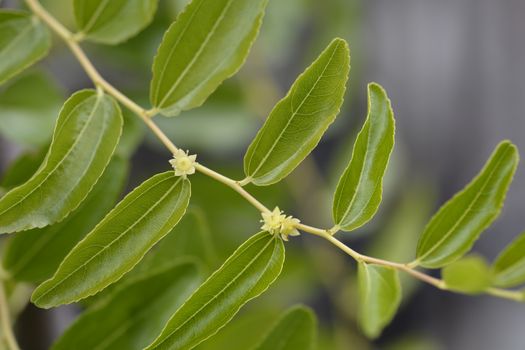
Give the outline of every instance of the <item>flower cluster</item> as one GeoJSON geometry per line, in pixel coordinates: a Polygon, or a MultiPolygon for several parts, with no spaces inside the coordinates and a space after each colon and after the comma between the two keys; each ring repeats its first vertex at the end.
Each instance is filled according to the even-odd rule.
{"type": "Polygon", "coordinates": [[[174,154],[174,158],[169,161],[175,171],[175,176],[181,176],[185,178],[187,175],[195,174],[195,169],[196,155],[189,155],[187,150],[186,152],[180,149],[174,154]]]}
{"type": "Polygon", "coordinates": [[[260,221],[263,223],[261,229],[269,232],[274,235],[279,234],[284,241],[288,241],[288,236],[298,236],[299,233],[296,227],[300,222],[299,220],[291,216],[287,216],[278,208],[280,207],[276,207],[273,211],[269,213],[262,213],[263,220],[260,221]]]}

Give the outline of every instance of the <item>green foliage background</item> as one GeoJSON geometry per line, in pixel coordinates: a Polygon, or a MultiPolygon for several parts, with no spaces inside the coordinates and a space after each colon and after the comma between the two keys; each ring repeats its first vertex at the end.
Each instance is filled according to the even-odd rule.
{"type": "MultiPolygon", "coordinates": [[[[366,80],[370,80],[369,63],[375,57],[367,55],[367,6],[356,0],[332,0],[324,2],[307,0],[270,1],[261,33],[246,64],[236,76],[222,84],[203,106],[181,114],[177,119],[158,118],[159,126],[181,147],[199,155],[199,160],[236,180],[242,178],[241,156],[265,118],[299,73],[309,64],[332,37],[339,36],[349,41],[352,54],[352,70],[341,114],[309,161],[299,166],[288,179],[267,189],[252,186],[249,190],[265,203],[277,203],[288,212],[323,227],[331,224],[330,205],[338,177],[349,162],[354,138],[366,115],[366,80]]],[[[381,338],[371,343],[357,324],[357,270],[353,261],[322,241],[304,235],[287,245],[287,259],[282,275],[268,292],[242,310],[233,321],[216,336],[200,345],[197,349],[223,349],[234,342],[241,350],[269,332],[283,309],[299,301],[312,307],[318,316],[320,331],[319,349],[372,349],[376,347],[388,349],[430,349],[451,344],[432,333],[432,323],[426,323],[436,309],[424,305],[445,297],[445,308],[465,300],[460,296],[441,296],[403,275],[400,282],[405,290],[400,312],[381,338]]],[[[453,181],[457,186],[440,186],[443,178],[422,172],[410,151],[401,133],[385,181],[383,207],[369,225],[348,236],[346,241],[372,255],[396,261],[412,261],[415,257],[417,239],[435,208],[471,176],[487,156],[492,144],[455,167],[467,166],[473,171],[453,181]]],[[[0,89],[0,155],[4,169],[18,156],[35,157],[50,143],[57,111],[71,92],[91,85],[62,43],[57,41],[49,57],[0,89]],[[35,96],[28,105],[20,93],[35,96]]],[[[207,232],[203,245],[210,244],[204,275],[214,270],[253,232],[258,231],[260,215],[235,193],[203,176],[193,176],[192,181],[192,202],[204,220],[199,231],[207,232]]],[[[107,79],[137,101],[148,101],[153,56],[164,32],[183,6],[184,1],[161,1],[153,23],[135,37],[116,46],[103,47],[92,44],[85,45],[88,54],[107,79]]],[[[127,188],[132,189],[154,174],[166,170],[165,149],[131,114],[123,112],[126,126],[118,152],[124,155],[134,152],[127,188]]],[[[58,315],[60,328],[75,308],[44,311],[28,307],[16,327],[23,343],[29,349],[46,348],[46,343],[34,344],[34,331],[58,315]]],[[[69,1],[47,1],[42,3],[64,23],[73,28],[74,18],[69,1]]],[[[9,177],[4,171],[0,191],[12,186],[6,182],[9,177]]],[[[394,97],[396,86],[386,86],[394,97]]],[[[455,318],[451,307],[446,318],[455,318]]],[[[197,231],[195,223],[187,225],[197,231]]],[[[403,125],[403,114],[397,113],[403,125]]],[[[395,109],[397,100],[391,96],[395,109]]],[[[515,186],[523,187],[523,180],[515,186]]]]}

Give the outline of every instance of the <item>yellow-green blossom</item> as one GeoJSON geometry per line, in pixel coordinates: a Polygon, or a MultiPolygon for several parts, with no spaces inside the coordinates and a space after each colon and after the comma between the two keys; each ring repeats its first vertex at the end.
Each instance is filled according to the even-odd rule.
{"type": "Polygon", "coordinates": [[[279,234],[284,241],[288,241],[288,236],[296,236],[300,234],[296,228],[300,221],[292,216],[286,216],[277,206],[273,211],[269,213],[262,213],[263,220],[260,221],[263,223],[261,229],[269,232],[274,235],[279,234]]]}
{"type": "Polygon", "coordinates": [[[288,241],[288,236],[298,236],[299,232],[296,227],[300,222],[300,220],[292,217],[293,216],[288,216],[282,221],[281,225],[281,229],[280,233],[283,240],[288,241]]]}
{"type": "Polygon", "coordinates": [[[174,154],[174,158],[169,161],[175,171],[175,176],[181,176],[185,177],[195,173],[195,167],[196,155],[189,155],[187,150],[185,153],[184,151],[180,149],[174,154]]]}

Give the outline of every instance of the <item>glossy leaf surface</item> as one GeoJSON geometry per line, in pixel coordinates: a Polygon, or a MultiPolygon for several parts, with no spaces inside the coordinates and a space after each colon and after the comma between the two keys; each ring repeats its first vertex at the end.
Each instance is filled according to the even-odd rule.
{"type": "Polygon", "coordinates": [[[518,163],[518,152],[515,146],[508,141],[503,141],[498,146],[484,167],[474,180],[439,209],[426,227],[418,243],[416,261],[424,267],[433,268],[441,267],[456,260],[469,251],[479,236],[498,216],[504,201],[505,197],[518,163]]]}
{"type": "Polygon", "coordinates": [[[194,207],[190,206],[185,214],[173,230],[166,235],[163,239],[156,244],[134,268],[117,282],[109,286],[102,291],[93,296],[82,300],[83,305],[91,306],[97,303],[113,294],[115,290],[132,280],[150,273],[154,270],[180,260],[193,260],[199,262],[204,272],[207,274],[215,269],[217,260],[215,249],[212,245],[212,237],[206,226],[201,212],[194,207]]]}
{"type": "Polygon", "coordinates": [[[262,343],[255,347],[254,350],[294,350],[298,349],[305,350],[312,350],[316,348],[317,336],[317,323],[315,315],[311,309],[304,307],[293,307],[286,312],[272,329],[266,336],[262,343]]]}
{"type": "Polygon", "coordinates": [[[182,111],[200,106],[215,89],[226,79],[236,73],[247,57],[249,50],[259,31],[267,0],[192,0],[167,31],[161,43],[153,64],[153,78],[151,84],[150,99],[153,106],[159,109],[161,113],[167,116],[176,116],[182,111]]]}
{"type": "Polygon", "coordinates": [[[386,325],[388,325],[395,315],[401,301],[401,288],[399,278],[398,271],[391,268],[377,265],[371,265],[363,263],[359,263],[358,270],[359,298],[360,304],[358,321],[364,333],[371,338],[375,338],[379,336],[386,325]]]}
{"type": "Polygon", "coordinates": [[[150,270],[156,266],[160,266],[176,258],[190,257],[198,259],[203,262],[205,267],[209,269],[216,266],[217,260],[216,253],[212,244],[212,238],[203,213],[200,209],[194,207],[190,207],[184,216],[174,229],[160,242],[154,248],[145,258],[137,268],[137,272],[150,270]]]}
{"type": "Polygon", "coordinates": [[[284,246],[282,240],[266,232],[262,232],[249,239],[235,251],[221,267],[206,281],[195,292],[173,316],[159,336],[147,349],[191,349],[214,334],[228,322],[229,322],[244,304],[264,292],[273,282],[280,273],[284,262],[284,246]]]}
{"type": "Polygon", "coordinates": [[[288,93],[274,108],[248,149],[244,159],[244,170],[247,177],[256,185],[269,185],[277,182],[288,175],[317,145],[326,129],[334,120],[341,106],[345,89],[345,85],[348,78],[350,57],[347,43],[341,39],[335,39],[330,44],[321,54],[312,65],[305,70],[294,83],[288,93]]]}
{"type": "Polygon", "coordinates": [[[148,274],[121,286],[107,301],[90,309],[81,315],[53,346],[53,350],[70,350],[115,349],[138,350],[142,349],[150,343],[161,330],[170,317],[197,286],[201,279],[201,274],[196,264],[187,262],[172,264],[167,268],[153,271],[148,274]]]}
{"type": "Polygon", "coordinates": [[[0,10],[0,84],[23,70],[45,56],[48,52],[51,45],[50,35],[46,27],[40,21],[29,14],[24,12],[11,10],[0,10]]]}
{"type": "Polygon", "coordinates": [[[190,198],[190,184],[188,180],[175,176],[173,170],[156,175],[143,183],[123,199],[66,257],[53,277],[40,285],[33,293],[32,300],[37,306],[45,308],[71,303],[95,294],[118,280],[136,265],[153,245],[167,234],[178,222],[184,214],[190,198]]]}
{"type": "Polygon", "coordinates": [[[127,162],[120,158],[114,158],[110,163],[102,176],[84,202],[62,222],[44,228],[25,231],[11,237],[7,244],[3,259],[3,267],[8,272],[10,277],[18,281],[39,282],[51,277],[58,267],[60,263],[68,253],[104,216],[114,205],[126,179],[128,166],[127,162]]]}
{"type": "Polygon", "coordinates": [[[122,118],[119,107],[110,96],[91,90],[83,90],[72,95],[65,103],[58,118],[52,142],[44,163],[33,177],[22,185],[12,190],[0,199],[0,233],[10,233],[35,228],[40,228],[62,220],[83,201],[99,178],[109,162],[119,140],[122,129],[122,118]]]}
{"type": "Polygon", "coordinates": [[[506,247],[504,251],[497,258],[493,265],[494,281],[495,285],[506,288],[513,287],[525,283],[525,233],[522,234],[506,247]]]}
{"type": "Polygon", "coordinates": [[[74,9],[75,17],[79,31],[83,37],[90,41],[108,44],[116,44],[128,39],[136,34],[148,25],[152,20],[157,7],[158,0],[74,0],[74,9]]]}
{"type": "Polygon", "coordinates": [[[376,213],[382,198],[383,177],[394,145],[394,118],[390,102],[383,88],[377,84],[371,83],[368,87],[368,115],[363,127],[357,137],[350,162],[340,179],[335,193],[333,207],[333,217],[336,224],[346,231],[351,231],[363,225],[371,219],[376,213]]]}

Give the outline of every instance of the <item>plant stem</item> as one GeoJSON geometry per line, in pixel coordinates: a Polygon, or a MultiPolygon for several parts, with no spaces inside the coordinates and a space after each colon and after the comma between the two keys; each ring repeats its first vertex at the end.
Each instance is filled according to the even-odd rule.
{"type": "MultiPolygon", "coordinates": [[[[26,0],[27,5],[35,15],[39,18],[66,43],[88,76],[96,87],[105,91],[142,119],[148,127],[173,155],[178,149],[162,130],[153,122],[152,117],[159,112],[155,109],[146,110],[125,95],[104,79],[99,73],[79,45],[80,37],[67,29],[48,12],[42,6],[37,0],[26,0]]],[[[357,261],[386,266],[403,271],[424,282],[444,290],[448,290],[443,280],[435,278],[417,270],[415,265],[402,264],[366,256],[355,251],[334,237],[334,235],[339,229],[338,225],[326,230],[303,224],[298,224],[296,229],[324,238],[349,255],[357,261]]],[[[197,162],[195,166],[197,171],[233,189],[263,214],[271,211],[242,187],[250,182],[248,178],[241,181],[236,181],[217,172],[197,162]]],[[[512,291],[495,288],[487,289],[487,294],[506,299],[522,301],[523,297],[521,292],[512,291]]]]}
{"type": "Polygon", "coordinates": [[[7,345],[9,350],[20,350],[15,337],[12,330],[10,317],[9,312],[9,307],[7,301],[4,285],[2,281],[0,281],[0,321],[2,333],[7,345]]]}
{"type": "Polygon", "coordinates": [[[498,297],[506,299],[508,299],[516,301],[521,302],[525,301],[525,294],[521,291],[512,291],[503,289],[495,288],[489,288],[486,292],[487,294],[498,297]]]}

